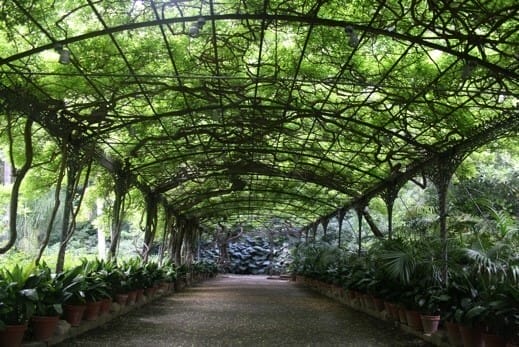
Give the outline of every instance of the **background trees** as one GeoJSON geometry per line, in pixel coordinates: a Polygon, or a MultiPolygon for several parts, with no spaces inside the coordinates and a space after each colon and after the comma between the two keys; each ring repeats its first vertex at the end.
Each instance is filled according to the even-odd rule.
{"type": "MultiPolygon", "coordinates": [[[[212,231],[219,223],[260,225],[273,217],[287,220],[308,234],[326,233],[331,220],[351,210],[361,218],[346,218],[353,227],[359,253],[372,230],[383,236],[385,219],[375,212],[383,210],[380,195],[390,211],[401,187],[413,179],[421,186],[424,178],[436,185],[438,204],[420,213],[438,210],[444,249],[449,235],[447,207],[456,207],[454,202],[444,203],[451,176],[468,155],[487,143],[498,143],[506,148],[517,147],[515,140],[495,142],[517,133],[517,11],[512,1],[462,1],[458,7],[426,1],[323,2],[273,1],[246,4],[238,1],[184,3],[130,1],[113,3],[34,1],[13,1],[2,5],[0,45],[3,55],[0,65],[0,97],[5,155],[18,169],[30,156],[23,149],[32,142],[34,159],[23,185],[28,184],[33,170],[36,184],[55,187],[56,217],[48,217],[48,230],[60,230],[61,251],[57,267],[63,267],[65,250],[82,218],[96,210],[112,213],[105,232],[110,234],[109,255],[118,256],[119,236],[126,225],[145,234],[139,250],[145,258],[154,240],[160,240],[169,254],[189,257],[200,226],[212,231]],[[89,191],[102,186],[99,197],[83,205],[89,191]],[[25,127],[32,136],[23,138],[25,127]]],[[[417,229],[427,229],[428,220],[409,216],[417,229]]],[[[473,178],[478,166],[474,165],[463,174],[473,178]]]]}

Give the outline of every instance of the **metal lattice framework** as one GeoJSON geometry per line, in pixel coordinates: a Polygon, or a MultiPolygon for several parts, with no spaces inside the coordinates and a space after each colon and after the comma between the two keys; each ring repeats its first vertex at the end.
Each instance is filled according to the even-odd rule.
{"type": "Polygon", "coordinates": [[[307,1],[161,0],[93,1],[12,0],[0,2],[0,57],[0,95],[5,112],[16,112],[32,118],[59,142],[65,141],[84,151],[94,151],[99,163],[112,173],[123,167],[135,185],[160,196],[179,214],[213,224],[225,217],[233,220],[262,219],[277,216],[306,226],[390,190],[423,171],[442,170],[435,163],[447,154],[459,156],[500,137],[518,134],[519,61],[519,6],[515,1],[475,0],[445,1],[405,0],[307,1]]]}

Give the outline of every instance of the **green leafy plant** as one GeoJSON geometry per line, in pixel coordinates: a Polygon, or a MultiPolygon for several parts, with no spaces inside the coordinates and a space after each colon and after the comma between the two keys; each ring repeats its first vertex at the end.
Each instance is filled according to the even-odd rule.
{"type": "Polygon", "coordinates": [[[62,304],[65,300],[65,292],[61,282],[58,281],[53,277],[51,269],[44,263],[38,265],[27,280],[27,286],[36,289],[38,296],[35,302],[35,309],[34,314],[40,316],[54,316],[62,314],[62,304]]]}
{"type": "Polygon", "coordinates": [[[440,286],[430,286],[432,287],[421,288],[420,292],[415,296],[415,302],[417,302],[419,310],[422,314],[431,315],[440,315],[442,312],[442,308],[448,301],[449,303],[450,298],[445,292],[444,288],[440,286]]]}
{"type": "Polygon", "coordinates": [[[126,283],[127,279],[126,275],[122,269],[118,267],[116,263],[112,261],[105,261],[101,260],[97,261],[96,272],[98,277],[104,282],[105,286],[105,290],[103,294],[107,297],[115,297],[116,294],[120,294],[126,291],[126,283]]]}
{"type": "Polygon", "coordinates": [[[175,282],[175,281],[177,278],[177,273],[175,264],[172,262],[168,262],[164,264],[162,268],[164,272],[164,280],[168,282],[175,282]]]}
{"type": "Polygon", "coordinates": [[[188,267],[187,264],[182,264],[176,268],[177,279],[184,280],[186,280],[188,271],[188,267]]]}
{"type": "Polygon", "coordinates": [[[133,258],[124,262],[121,267],[126,276],[125,289],[128,291],[144,288],[144,285],[147,281],[147,277],[145,273],[142,260],[139,258],[133,258]]]}
{"type": "Polygon", "coordinates": [[[91,302],[99,300],[110,296],[110,283],[107,282],[103,270],[105,263],[104,261],[96,260],[91,261],[84,258],[80,266],[82,269],[82,274],[85,282],[84,287],[84,292],[85,300],[91,302]]]}
{"type": "Polygon", "coordinates": [[[34,313],[38,299],[38,294],[37,289],[29,286],[33,284],[27,281],[33,268],[16,265],[10,269],[1,269],[0,274],[0,327],[4,325],[12,325],[25,324],[34,313]]]}
{"type": "Polygon", "coordinates": [[[75,267],[57,274],[56,274],[55,278],[55,282],[60,285],[63,289],[64,293],[64,304],[84,304],[86,301],[86,296],[87,282],[85,281],[85,277],[83,273],[83,267],[80,265],[75,267]]]}

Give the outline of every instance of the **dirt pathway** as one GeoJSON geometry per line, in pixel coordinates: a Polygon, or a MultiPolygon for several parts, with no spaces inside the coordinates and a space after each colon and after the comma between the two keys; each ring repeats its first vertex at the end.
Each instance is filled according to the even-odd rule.
{"type": "Polygon", "coordinates": [[[66,341],[58,346],[85,346],[100,347],[137,346],[141,347],[154,346],[327,346],[427,346],[424,342],[410,335],[405,335],[399,330],[392,327],[390,323],[378,320],[312,292],[292,282],[268,279],[264,276],[247,276],[221,275],[217,278],[204,282],[183,292],[159,299],[109,323],[74,339],[66,341]]]}

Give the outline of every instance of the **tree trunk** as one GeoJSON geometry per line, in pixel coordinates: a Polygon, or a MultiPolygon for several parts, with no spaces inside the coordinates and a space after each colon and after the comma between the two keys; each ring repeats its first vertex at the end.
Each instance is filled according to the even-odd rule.
{"type": "Polygon", "coordinates": [[[81,164],[79,160],[68,161],[68,165],[67,185],[62,228],[62,236],[58,253],[56,268],[57,273],[62,272],[64,268],[65,258],[67,245],[74,233],[76,225],[76,219],[79,212],[89,179],[90,175],[92,161],[89,159],[87,170],[84,179],[82,191],[78,198],[77,206],[74,210],[74,200],[75,196],[78,191],[79,182],[81,175],[81,164]]]}
{"type": "Polygon", "coordinates": [[[112,215],[112,220],[110,233],[111,235],[111,241],[108,256],[109,259],[116,259],[120,236],[124,212],[125,200],[125,196],[127,192],[124,184],[120,182],[115,182],[115,194],[112,215]]]}
{"type": "Polygon", "coordinates": [[[239,238],[243,233],[243,228],[240,228],[239,232],[235,234],[224,225],[220,223],[218,223],[221,229],[216,231],[215,238],[219,251],[219,255],[218,264],[222,271],[229,271],[228,266],[230,262],[230,258],[228,252],[228,246],[230,242],[239,238]]]}
{"type": "Polygon", "coordinates": [[[384,235],[383,234],[377,226],[375,222],[369,212],[365,209],[362,210],[362,215],[363,215],[365,219],[373,233],[377,238],[383,238],[384,235]]]}
{"type": "Polygon", "coordinates": [[[182,259],[182,247],[185,235],[186,223],[185,219],[181,218],[177,218],[173,240],[173,250],[175,265],[179,266],[183,264],[182,259]]]}
{"type": "Polygon", "coordinates": [[[18,206],[19,190],[25,176],[31,167],[33,158],[32,135],[32,126],[33,122],[31,119],[27,119],[24,130],[25,152],[25,164],[18,170],[16,170],[14,160],[12,157],[12,148],[13,142],[11,132],[10,121],[9,124],[8,129],[10,144],[11,164],[15,178],[12,189],[9,210],[9,238],[7,244],[0,248],[0,254],[6,253],[10,249],[12,248],[16,241],[17,237],[17,216],[18,206]]]}
{"type": "MultiPolygon", "coordinates": [[[[39,252],[35,260],[35,264],[37,265],[41,259],[50,239],[50,235],[54,227],[54,223],[61,203],[60,197],[63,180],[65,175],[66,167],[66,159],[62,158],[60,169],[57,180],[56,184],[55,193],[54,205],[48,225],[46,231],[44,239],[40,247],[39,252]]],[[[62,151],[63,155],[66,156],[66,151],[62,151]]]]}
{"type": "Polygon", "coordinates": [[[65,196],[63,215],[61,226],[62,228],[61,232],[60,247],[58,253],[56,267],[56,273],[62,272],[64,268],[66,248],[66,245],[68,241],[70,231],[70,224],[73,207],[73,202],[76,186],[78,171],[77,167],[74,165],[68,165],[67,176],[67,182],[65,196]]]}
{"type": "Polygon", "coordinates": [[[151,194],[147,194],[146,199],[146,222],[144,239],[144,243],[142,251],[142,257],[144,262],[147,262],[150,250],[152,246],[156,232],[157,225],[158,209],[157,196],[151,194]]]}

